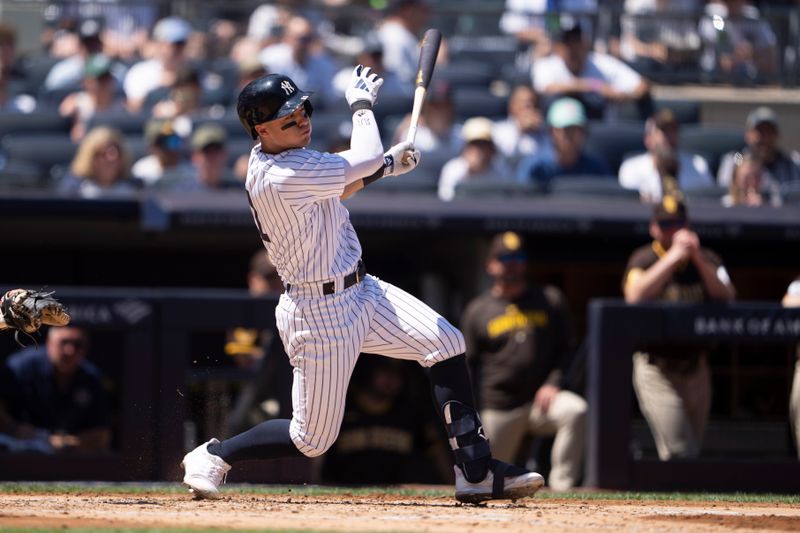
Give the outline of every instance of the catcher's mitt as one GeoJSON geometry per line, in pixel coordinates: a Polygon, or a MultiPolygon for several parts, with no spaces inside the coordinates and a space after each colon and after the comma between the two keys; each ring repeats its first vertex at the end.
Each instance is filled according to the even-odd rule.
{"type": "Polygon", "coordinates": [[[70,317],[63,305],[52,297],[53,292],[45,292],[23,289],[14,289],[6,292],[0,300],[0,311],[7,327],[29,335],[38,331],[42,325],[64,326],[69,323],[70,317]]]}

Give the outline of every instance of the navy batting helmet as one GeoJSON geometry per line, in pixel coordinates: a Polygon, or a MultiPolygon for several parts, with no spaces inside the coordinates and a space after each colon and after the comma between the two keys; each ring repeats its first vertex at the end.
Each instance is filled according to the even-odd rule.
{"type": "Polygon", "coordinates": [[[297,109],[300,105],[304,105],[308,116],[312,115],[313,107],[308,99],[313,93],[300,90],[294,82],[287,76],[276,74],[269,74],[253,81],[244,87],[238,96],[237,111],[240,120],[245,129],[253,139],[258,139],[258,134],[253,126],[289,115],[297,109]]]}

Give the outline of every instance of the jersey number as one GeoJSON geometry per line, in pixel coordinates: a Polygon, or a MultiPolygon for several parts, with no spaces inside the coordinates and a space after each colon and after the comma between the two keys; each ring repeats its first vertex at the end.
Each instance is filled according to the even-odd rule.
{"type": "Polygon", "coordinates": [[[271,242],[271,241],[267,234],[263,231],[261,223],[258,217],[258,215],[250,196],[249,191],[245,191],[247,196],[248,201],[256,223],[257,228],[261,238],[265,242],[271,242]]]}

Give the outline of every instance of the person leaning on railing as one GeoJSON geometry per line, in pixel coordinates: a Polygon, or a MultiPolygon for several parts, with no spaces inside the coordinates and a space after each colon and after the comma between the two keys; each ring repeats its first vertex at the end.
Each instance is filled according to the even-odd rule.
{"type": "MultiPolygon", "coordinates": [[[[697,303],[734,300],[735,291],[728,274],[717,254],[701,246],[697,234],[690,229],[685,204],[676,196],[666,196],[654,208],[650,226],[653,242],[634,251],[629,260],[624,277],[623,289],[626,302],[633,304],[656,301],[697,303]]],[[[704,432],[708,422],[711,400],[711,377],[706,355],[702,350],[681,346],[660,344],[643,348],[633,354],[633,382],[640,408],[653,434],[660,460],[696,457],[700,452],[704,432]]]]}

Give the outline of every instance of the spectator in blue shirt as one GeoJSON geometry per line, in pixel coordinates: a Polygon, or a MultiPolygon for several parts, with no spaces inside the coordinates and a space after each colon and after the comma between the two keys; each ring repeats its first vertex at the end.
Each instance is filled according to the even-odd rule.
{"type": "Polygon", "coordinates": [[[86,360],[88,349],[88,337],[85,331],[76,327],[49,328],[45,346],[28,348],[9,357],[0,368],[0,450],[51,453],[70,450],[93,451],[107,449],[111,441],[110,415],[109,406],[100,371],[86,360]]]}
{"type": "Polygon", "coordinates": [[[550,128],[551,145],[524,158],[517,167],[517,174],[520,181],[529,180],[546,191],[552,179],[560,176],[573,175],[589,175],[608,176],[610,172],[607,163],[585,151],[587,117],[583,106],[577,99],[566,97],[555,100],[547,112],[547,123],[550,128]]]}

